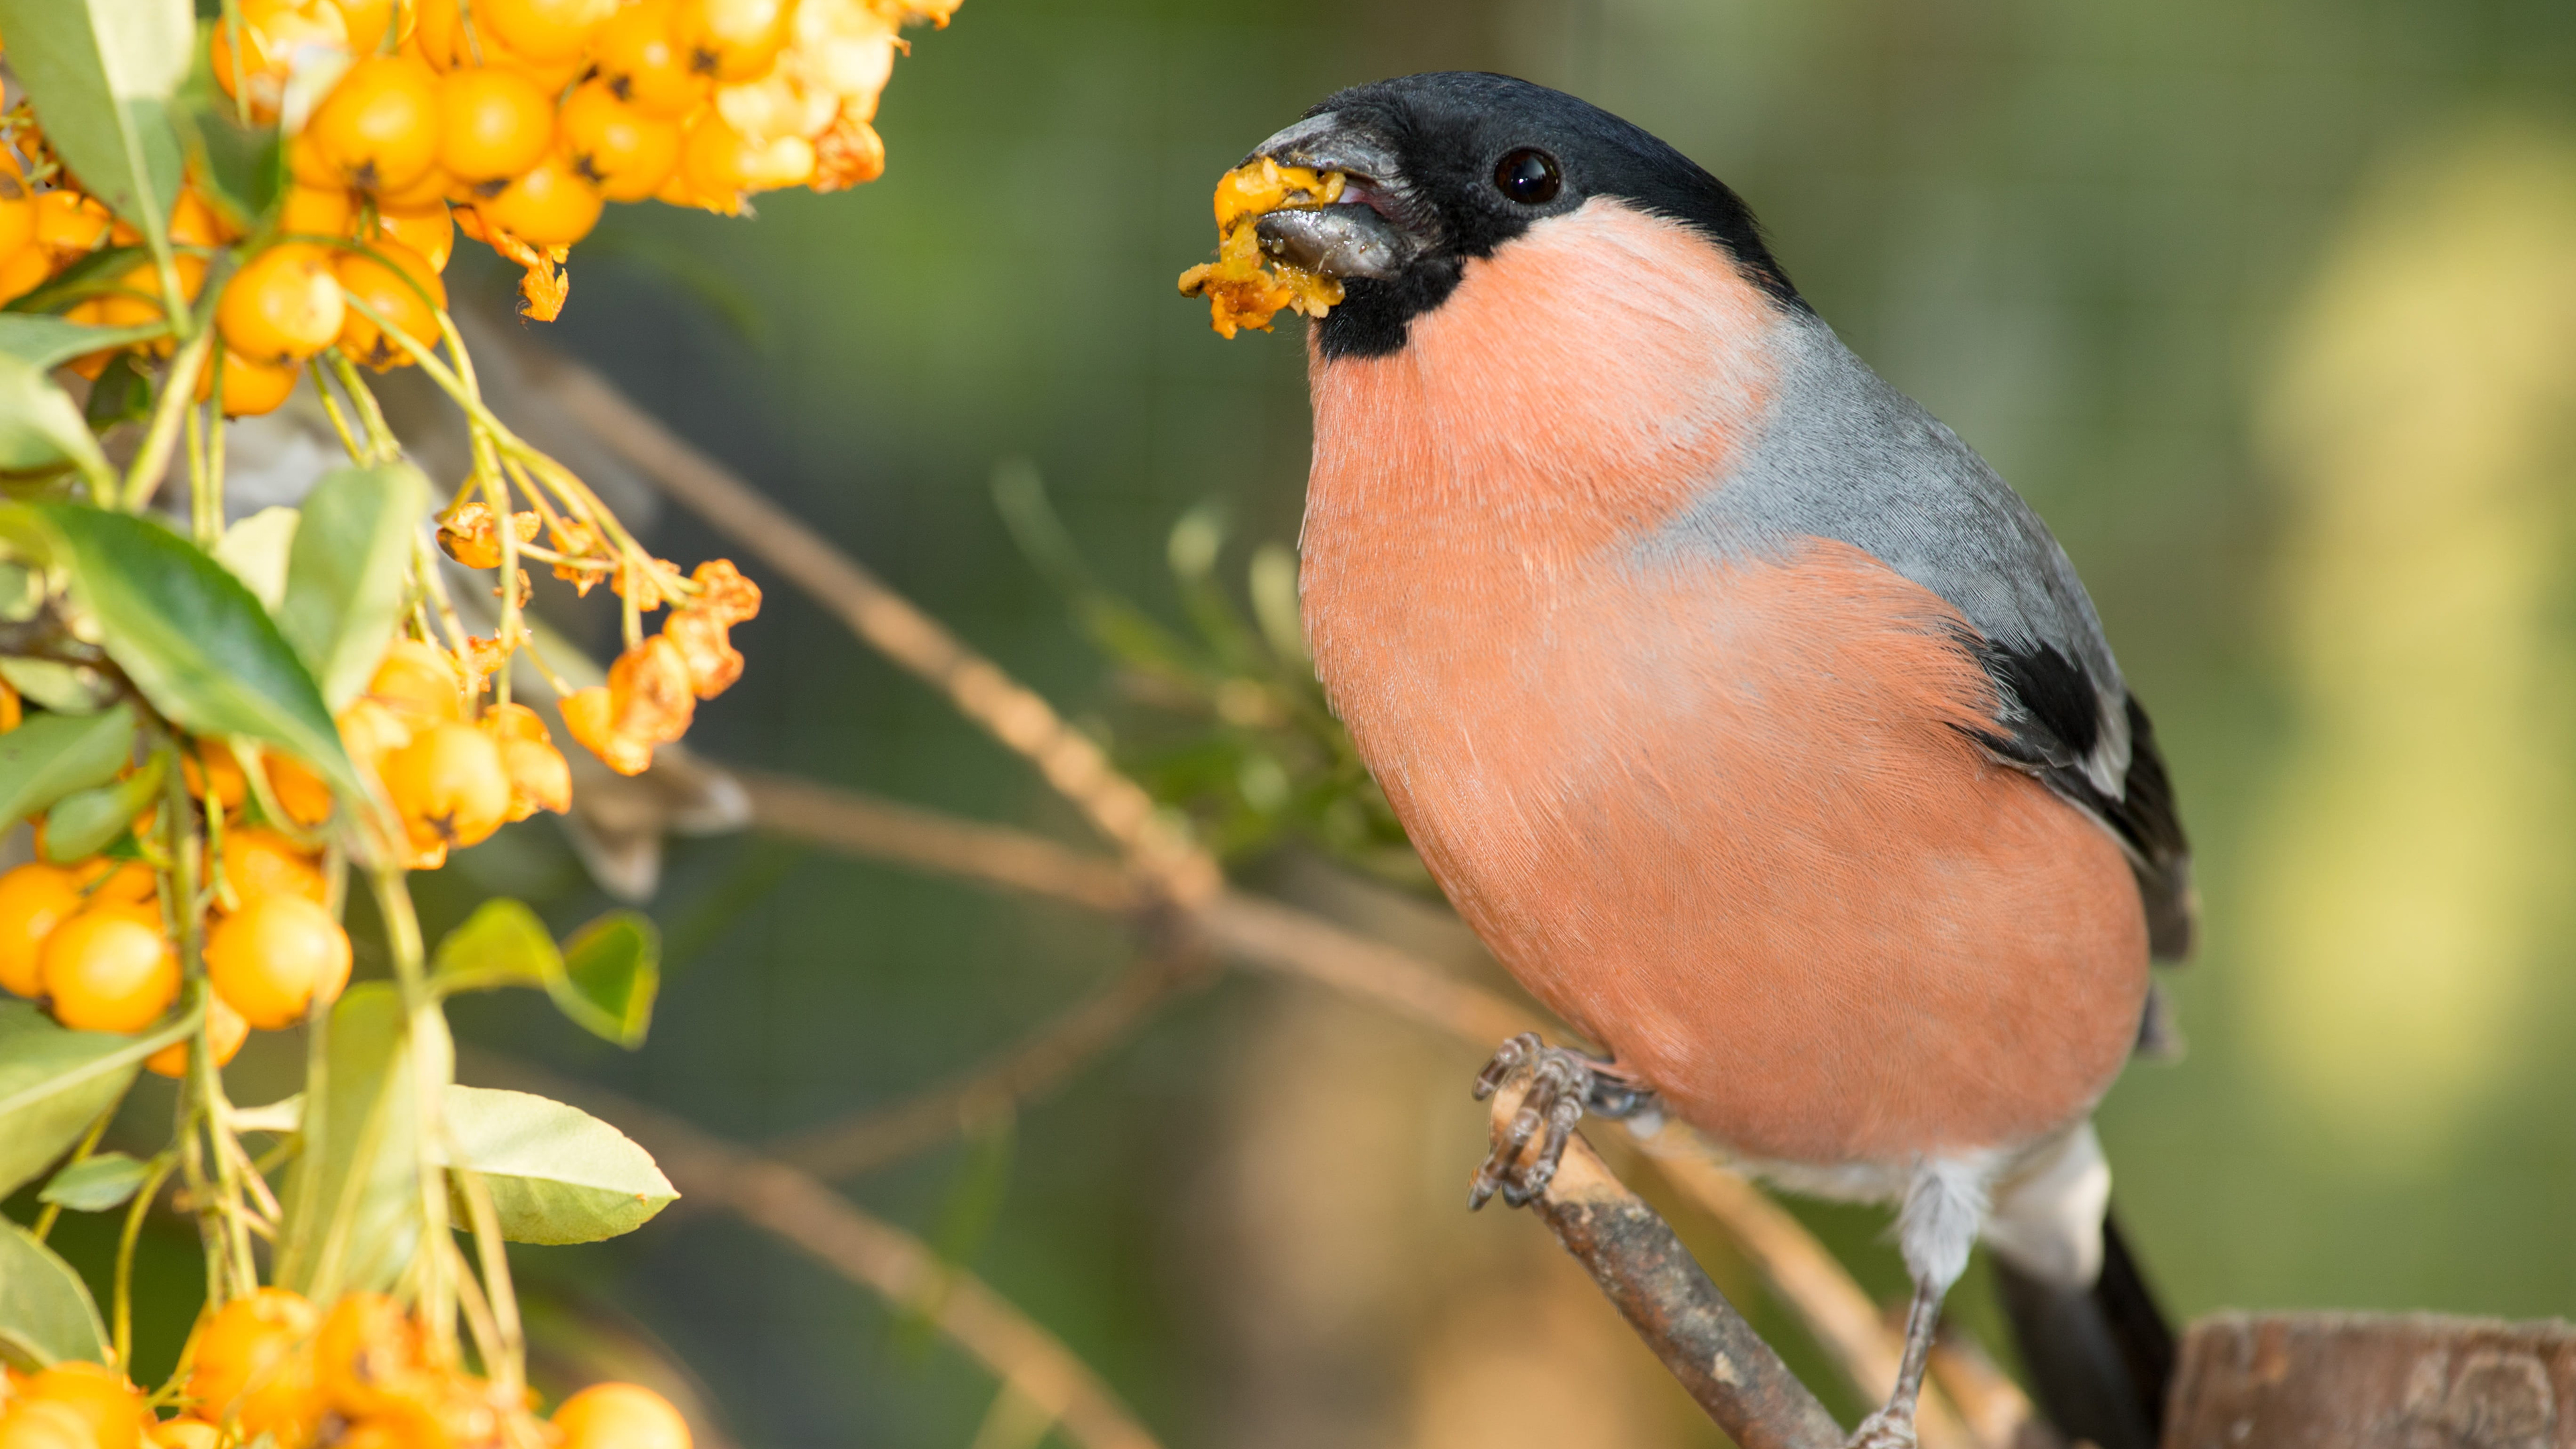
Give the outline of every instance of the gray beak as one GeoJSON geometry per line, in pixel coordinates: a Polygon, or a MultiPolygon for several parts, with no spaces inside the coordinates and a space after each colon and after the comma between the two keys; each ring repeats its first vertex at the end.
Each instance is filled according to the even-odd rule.
{"type": "Polygon", "coordinates": [[[1342,201],[1329,207],[1274,211],[1259,218],[1255,228],[1266,252],[1296,266],[1338,278],[1391,278],[1437,239],[1437,221],[1403,177],[1392,146],[1365,123],[1333,112],[1304,119],[1262,142],[1251,155],[1316,170],[1342,172],[1348,178],[1342,201]]]}

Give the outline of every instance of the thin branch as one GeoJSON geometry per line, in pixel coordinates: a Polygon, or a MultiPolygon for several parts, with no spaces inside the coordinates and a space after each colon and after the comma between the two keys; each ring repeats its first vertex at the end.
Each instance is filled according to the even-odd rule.
{"type": "MultiPolygon", "coordinates": [[[[1835,1449],[1844,1438],[1831,1416],[1727,1300],[1654,1210],[1626,1188],[1578,1133],[1567,1145],[1554,1179],[1531,1205],[1693,1399],[1743,1449],[1835,1449]]],[[[1521,1088],[1497,1093],[1491,1118],[1497,1139],[1521,1104],[1521,1088]]]]}
{"type": "Polygon", "coordinates": [[[902,863],[933,874],[957,877],[1100,911],[1121,912],[1141,907],[1145,897],[1119,862],[1077,852],[1027,831],[972,822],[949,815],[790,777],[728,768],[748,797],[757,828],[856,855],[902,863]]]}
{"type": "Polygon", "coordinates": [[[1017,682],[855,561],[665,427],[586,368],[556,358],[531,372],[540,391],[607,449],[630,462],[719,531],[729,534],[837,615],[863,640],[943,693],[963,715],[1031,763],[1162,891],[1176,901],[1195,902],[1218,890],[1222,878],[1213,861],[1161,816],[1148,793],[1114,768],[1098,745],[1068,725],[1044,699],[1017,682]]]}
{"type": "Polygon", "coordinates": [[[1180,987],[1205,977],[1197,963],[1165,953],[1145,956],[1120,978],[986,1064],[894,1106],[793,1136],[773,1145],[771,1154],[825,1180],[853,1176],[953,1138],[984,1109],[1026,1102],[1050,1090],[1088,1060],[1110,1048],[1180,987]]]}
{"type": "Polygon", "coordinates": [[[1158,1443],[1097,1376],[1060,1341],[972,1275],[943,1262],[921,1241],[857,1208],[806,1172],[730,1145],[679,1120],[588,1084],[568,1081],[530,1065],[460,1046],[459,1061],[482,1079],[568,1101],[615,1123],[647,1149],[681,1192],[722,1205],[900,1308],[925,1307],[934,1324],[1082,1449],[1161,1449],[1158,1443]]]}

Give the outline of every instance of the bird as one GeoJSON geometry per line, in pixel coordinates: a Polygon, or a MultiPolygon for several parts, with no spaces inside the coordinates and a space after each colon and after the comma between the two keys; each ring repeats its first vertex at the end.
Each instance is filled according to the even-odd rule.
{"type": "Polygon", "coordinates": [[[1517,1203],[1540,1191],[1580,1116],[1677,1117],[1784,1189],[1896,1205],[1895,1235],[1913,1285],[1899,1382],[1850,1439],[1855,1449],[1913,1445],[1915,1407],[1943,1301],[1981,1239],[1990,1247],[2040,1407],[2068,1434],[2114,1449],[2155,1443],[2174,1354],[2171,1332],[2109,1215],[2109,1172],[2091,1114],[2135,1050],[2163,1038],[2150,964],[2189,953],[2197,914],[2188,847],[2157,741],[2069,558],[2034,511],[1973,449],[1854,354],[1792,284],[1740,196],[1648,131],[1567,94],[1499,74],[1415,74],[1336,92],[1248,156],[1344,178],[1331,204],[1275,210],[1257,220],[1267,258],[1337,279],[1343,298],[1306,326],[1313,443],[1298,575],[1306,641],[1324,692],[1439,886],[1504,967],[1601,1053],[1520,1038],[1501,1046],[1477,1091],[1523,1076],[1531,1088],[1472,1189],[1517,1203]]]}

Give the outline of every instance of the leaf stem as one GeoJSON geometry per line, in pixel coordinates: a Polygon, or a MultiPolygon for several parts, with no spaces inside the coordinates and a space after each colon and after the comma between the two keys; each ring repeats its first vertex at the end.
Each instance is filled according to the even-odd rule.
{"type": "Polygon", "coordinates": [[[182,415],[193,403],[197,378],[205,365],[215,333],[207,328],[183,346],[165,373],[163,386],[144,440],[127,475],[123,508],[127,512],[139,512],[148,504],[158,487],[178,438],[182,415]]]}
{"type": "Polygon", "coordinates": [[[133,1262],[141,1225],[158,1193],[177,1164],[175,1152],[166,1150],[152,1160],[152,1171],[134,1197],[122,1227],[115,1265],[113,1293],[113,1350],[118,1367],[131,1371],[131,1289],[133,1262]]]}

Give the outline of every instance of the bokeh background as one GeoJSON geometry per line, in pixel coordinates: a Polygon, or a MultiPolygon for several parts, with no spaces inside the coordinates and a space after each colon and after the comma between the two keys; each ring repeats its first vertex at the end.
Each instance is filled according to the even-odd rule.
{"type": "MultiPolygon", "coordinates": [[[[1858,351],[1958,430],[2035,502],[2080,566],[2169,753],[2201,864],[2206,948],[2169,982],[2189,1056],[2132,1070],[2102,1113],[2130,1235],[2177,1313],[2297,1305],[2557,1316],[2576,1302],[2576,514],[2576,15],[2563,0],[1437,0],[971,0],[948,31],[917,33],[880,116],[892,172],[853,195],[763,197],[755,221],[619,207],[574,260],[571,308],[536,341],[578,355],[1113,741],[1132,713],[1059,591],[1013,543],[991,489],[997,467],[1034,467],[1098,581],[1178,623],[1166,542],[1185,510],[1214,501],[1231,525],[1218,573],[1238,582],[1254,545],[1294,539],[1307,446],[1301,349],[1290,331],[1220,344],[1171,279],[1210,249],[1209,186],[1251,144],[1339,85],[1417,69],[1496,68],[1576,91],[1658,132],[1735,186],[1767,222],[1789,274],[1858,351]]],[[[1175,1446],[1697,1445],[1715,1441],[1531,1222],[1459,1209],[1484,1136],[1459,1047],[1291,983],[1229,977],[1179,1003],[1053,1096],[847,1188],[859,1202],[935,1240],[1080,1351],[1175,1446]]],[[[462,1003],[467,1039],[601,1083],[747,1143],[814,1128],[949,1075],[1084,996],[1135,949],[1115,924],[746,835],[673,842],[651,908],[669,934],[669,974],[650,1045],[628,1057],[516,1002],[462,1003]]],[[[662,1345],[695,1370],[728,1437],[746,1446],[1002,1446],[990,1381],[912,1322],[730,1219],[679,1212],[623,1241],[519,1255],[544,1310],[595,1340],[662,1345]]],[[[1083,838],[1028,772],[783,587],[740,638],[752,668],[691,735],[705,755],[1083,838]]],[[[1237,862],[1246,880],[1366,921],[1468,971],[1486,969],[1434,903],[1363,885],[1292,843],[1237,862]]],[[[532,822],[461,858],[476,888],[527,895],[565,927],[605,907],[556,825],[532,822]]],[[[1900,1285],[1879,1213],[1800,1207],[1878,1292],[1900,1285]]],[[[1808,1367],[1821,1365],[1720,1244],[1691,1228],[1712,1269],[1808,1367]]],[[[731,551],[689,516],[663,511],[650,536],[682,561],[731,551]]],[[[454,285],[499,296],[507,277],[463,270],[454,285]]],[[[154,1246],[188,1274],[184,1229],[154,1246]]]]}

